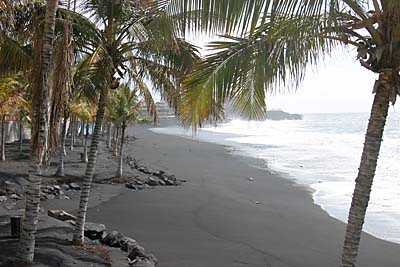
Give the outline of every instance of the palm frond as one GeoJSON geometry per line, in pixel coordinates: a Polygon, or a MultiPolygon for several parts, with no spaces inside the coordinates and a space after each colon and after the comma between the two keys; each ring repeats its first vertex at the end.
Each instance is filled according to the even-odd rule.
{"type": "Polygon", "coordinates": [[[56,153],[60,139],[60,134],[61,126],[60,128],[61,119],[65,114],[70,97],[72,94],[73,83],[72,74],[73,54],[72,39],[72,29],[70,24],[68,21],[64,21],[63,33],[54,41],[54,43],[51,61],[51,66],[49,76],[49,122],[49,127],[54,130],[50,131],[48,137],[49,139],[48,149],[51,154],[56,153]]]}
{"type": "Polygon", "coordinates": [[[28,101],[24,98],[23,85],[19,82],[17,78],[12,76],[8,77],[0,77],[0,115],[4,115],[9,114],[16,115],[22,110],[28,112],[30,109],[28,101]]]}
{"type": "Polygon", "coordinates": [[[76,67],[74,78],[74,84],[76,84],[76,90],[80,91],[80,94],[90,98],[95,98],[97,94],[96,89],[100,90],[111,78],[113,70],[113,63],[112,59],[109,55],[105,47],[101,43],[95,48],[94,52],[84,58],[76,67]]]}
{"type": "Polygon", "coordinates": [[[207,119],[219,119],[223,114],[224,105],[228,100],[246,119],[264,119],[266,94],[273,94],[289,88],[296,88],[302,80],[307,67],[317,63],[323,52],[329,52],[332,46],[338,43],[334,40],[324,40],[320,35],[322,28],[315,30],[314,21],[320,19],[320,17],[307,18],[290,16],[289,18],[283,17],[265,23],[256,29],[254,34],[242,38],[225,35],[223,41],[212,42],[208,47],[214,52],[205,58],[203,62],[196,66],[194,71],[185,82],[185,89],[181,96],[181,107],[179,111],[183,124],[193,126],[207,119]],[[200,101],[205,101],[206,105],[200,101]]]}
{"type": "Polygon", "coordinates": [[[91,102],[87,98],[79,97],[76,95],[71,101],[69,104],[69,109],[72,114],[76,116],[81,120],[86,122],[91,121],[94,117],[96,113],[96,108],[95,103],[91,102]]]}
{"type": "Polygon", "coordinates": [[[153,123],[157,123],[158,121],[158,116],[157,107],[155,103],[154,99],[152,95],[151,90],[141,76],[137,74],[134,70],[130,70],[130,84],[136,88],[139,93],[142,97],[148,113],[153,119],[153,123]]]}
{"type": "Polygon", "coordinates": [[[138,112],[140,105],[140,101],[138,101],[138,94],[137,90],[131,90],[129,86],[126,84],[121,86],[111,93],[108,101],[107,110],[108,116],[110,120],[117,124],[124,123],[128,123],[135,122],[138,118],[138,112]]]}
{"type": "Polygon", "coordinates": [[[61,32],[64,30],[65,20],[67,20],[71,23],[72,27],[73,41],[74,48],[76,52],[92,52],[87,50],[94,46],[95,48],[100,41],[102,37],[100,31],[92,21],[86,17],[81,14],[62,8],[58,8],[58,15],[57,26],[61,32]]]}
{"type": "MultiPolygon", "coordinates": [[[[324,14],[327,16],[323,23],[335,23],[331,16],[335,13],[330,11],[334,9],[337,10],[342,1],[336,0],[317,0],[313,1],[305,0],[294,0],[290,1],[284,0],[244,0],[240,1],[222,0],[215,1],[215,0],[172,0],[168,1],[162,1],[166,4],[166,9],[169,15],[175,15],[180,14],[180,23],[187,31],[192,30],[198,31],[200,30],[215,33],[242,35],[246,33],[252,35],[258,26],[266,22],[268,17],[285,16],[285,17],[302,15],[307,16],[314,16],[324,14]]],[[[317,27],[321,25],[314,24],[317,27]]]]}
{"type": "Polygon", "coordinates": [[[5,74],[15,73],[20,71],[25,72],[29,71],[31,67],[31,47],[27,46],[23,46],[15,40],[7,36],[3,36],[0,40],[0,72],[2,75],[5,74]]]}
{"type": "Polygon", "coordinates": [[[205,30],[209,32],[228,33],[243,33],[248,31],[252,32],[256,27],[259,21],[263,19],[263,14],[267,14],[268,9],[273,1],[255,0],[234,1],[226,0],[213,1],[211,0],[191,0],[187,1],[179,0],[172,0],[170,1],[166,1],[166,9],[169,15],[176,15],[180,14],[180,24],[184,27],[186,31],[191,30],[199,31],[200,30],[205,30]]]}

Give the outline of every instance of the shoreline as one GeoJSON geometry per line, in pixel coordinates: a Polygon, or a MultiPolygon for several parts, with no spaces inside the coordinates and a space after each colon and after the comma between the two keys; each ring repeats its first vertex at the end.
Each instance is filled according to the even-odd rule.
{"type": "MultiPolygon", "coordinates": [[[[354,180],[346,184],[347,198],[334,201],[331,196],[336,194],[334,189],[329,190],[329,185],[337,186],[338,181],[322,178],[317,180],[310,177],[317,177],[319,176],[306,175],[300,172],[300,178],[295,176],[299,174],[297,169],[292,169],[293,173],[287,168],[283,170],[274,164],[270,164],[270,159],[265,157],[255,156],[256,151],[249,145],[249,151],[245,144],[235,142],[230,139],[242,138],[248,136],[243,134],[214,131],[207,129],[205,131],[199,132],[198,136],[192,137],[189,133],[176,127],[173,123],[168,123],[162,126],[148,129],[156,134],[164,134],[201,142],[220,145],[226,148],[227,153],[236,156],[262,161],[254,167],[262,168],[269,172],[292,182],[297,186],[302,186],[308,191],[314,204],[317,205],[331,217],[347,224],[348,210],[350,208],[351,196],[353,192],[354,180]],[[252,151],[255,153],[248,152],[252,151]]],[[[363,231],[377,238],[391,243],[400,244],[400,240],[397,229],[399,228],[395,219],[391,217],[391,213],[383,213],[382,216],[378,216],[375,210],[370,207],[365,226],[363,231]]],[[[303,167],[300,164],[301,172],[303,167]]]]}
{"type": "MultiPolygon", "coordinates": [[[[125,153],[161,169],[165,169],[177,174],[178,178],[183,178],[189,180],[182,187],[172,188],[158,188],[137,192],[130,192],[124,189],[119,195],[89,211],[89,217],[91,221],[103,222],[111,228],[122,230],[137,239],[157,255],[162,266],[292,266],[334,266],[338,265],[344,234],[345,224],[329,216],[327,212],[313,202],[312,194],[302,186],[275,173],[271,174],[262,166],[254,167],[254,159],[230,153],[225,146],[175,136],[152,132],[146,127],[132,127],[127,131],[139,139],[126,147],[125,153]],[[111,213],[124,214],[124,220],[116,220],[110,217],[111,213]],[[250,182],[246,176],[254,176],[255,182],[250,182]]],[[[360,266],[396,266],[400,245],[381,240],[364,233],[361,242],[359,262],[360,266]]]]}

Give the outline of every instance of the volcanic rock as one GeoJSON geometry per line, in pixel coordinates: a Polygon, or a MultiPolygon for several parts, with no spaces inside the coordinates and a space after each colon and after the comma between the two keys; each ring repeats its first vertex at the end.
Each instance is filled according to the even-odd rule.
{"type": "Polygon", "coordinates": [[[104,224],[97,223],[93,223],[87,222],[84,227],[84,235],[90,239],[95,240],[101,239],[102,236],[104,231],[106,230],[106,228],[104,224]]]}

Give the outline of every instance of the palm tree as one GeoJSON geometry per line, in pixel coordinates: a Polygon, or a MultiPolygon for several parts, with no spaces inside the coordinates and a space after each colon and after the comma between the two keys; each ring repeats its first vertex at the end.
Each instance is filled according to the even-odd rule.
{"type": "Polygon", "coordinates": [[[60,136],[61,141],[59,153],[59,164],[55,175],[60,177],[64,177],[65,175],[65,170],[64,165],[66,153],[65,150],[66,138],[67,126],[67,122],[68,116],[66,112],[65,111],[63,118],[62,124],[61,137],[60,136]]]}
{"type": "Polygon", "coordinates": [[[1,161],[6,161],[5,154],[5,147],[6,139],[5,141],[6,136],[5,131],[5,125],[6,116],[8,115],[3,115],[1,121],[1,161]]]}
{"type": "MultiPolygon", "coordinates": [[[[65,112],[63,118],[62,128],[61,135],[61,144],[59,152],[59,162],[57,170],[56,175],[61,177],[65,176],[64,162],[66,154],[65,153],[65,149],[67,130],[67,122],[69,117],[75,118],[79,118],[82,122],[87,122],[92,118],[95,111],[92,103],[90,103],[90,100],[84,97],[79,90],[76,90],[74,95],[71,97],[70,102],[65,108],[65,112]]],[[[83,162],[86,163],[87,161],[87,138],[84,145],[83,158],[83,162]]],[[[76,87],[80,87],[78,85],[76,87]]],[[[73,140],[70,141],[73,142],[73,140]]]]}
{"type": "Polygon", "coordinates": [[[118,146],[119,142],[120,130],[121,126],[118,124],[115,125],[116,127],[114,141],[114,149],[113,147],[114,151],[113,152],[114,156],[117,156],[118,154],[118,146]]]}
{"type": "Polygon", "coordinates": [[[221,18],[219,22],[210,22],[210,28],[223,34],[220,41],[213,42],[208,46],[215,52],[207,56],[186,81],[186,91],[182,94],[180,111],[183,123],[196,127],[206,119],[218,120],[223,114],[224,104],[228,101],[247,118],[263,118],[265,111],[265,98],[268,93],[280,92],[287,85],[295,87],[301,82],[307,66],[317,64],[323,57],[339,46],[351,46],[356,48],[360,65],[380,75],[373,87],[374,98],[363,150],[347,224],[341,263],[341,267],[355,267],[363,225],[368,204],[390,101],[393,105],[400,92],[400,79],[399,75],[400,59],[400,0],[376,0],[368,1],[346,0],[326,0],[312,1],[298,0],[252,1],[248,0],[236,1],[232,6],[231,1],[193,0],[190,5],[182,5],[179,10],[197,9],[211,18],[220,14],[228,14],[225,19],[221,18]]]}
{"type": "Polygon", "coordinates": [[[47,153],[48,131],[47,125],[48,101],[49,96],[48,81],[54,36],[55,20],[56,13],[58,6],[58,0],[48,0],[46,3],[46,12],[41,50],[40,72],[40,77],[37,89],[34,93],[32,108],[32,135],[31,158],[29,173],[28,183],[26,191],[26,199],[25,218],[23,224],[21,237],[17,253],[17,258],[20,263],[28,265],[32,263],[34,258],[35,238],[39,213],[40,193],[41,179],[40,175],[42,166],[46,160],[47,153]]]}
{"type": "Polygon", "coordinates": [[[112,124],[109,120],[105,120],[107,121],[107,138],[106,142],[107,148],[109,148],[110,150],[111,146],[111,134],[112,124]]]}
{"type": "Polygon", "coordinates": [[[29,118],[30,110],[29,102],[28,100],[24,100],[26,101],[26,108],[20,107],[19,109],[18,120],[19,126],[18,128],[19,134],[18,133],[19,138],[19,142],[18,149],[21,153],[24,138],[23,134],[24,130],[24,125],[29,124],[30,124],[30,116],[29,118]]]}
{"type": "Polygon", "coordinates": [[[113,128],[112,135],[109,131],[106,142],[108,147],[109,147],[114,156],[118,156],[118,141],[120,133],[121,124],[116,119],[115,109],[117,93],[111,93],[111,94],[107,102],[107,104],[105,114],[105,120],[111,125],[112,123],[113,128]]]}
{"type": "Polygon", "coordinates": [[[138,110],[141,104],[138,100],[137,91],[130,89],[128,85],[125,85],[118,88],[112,96],[110,100],[112,100],[107,107],[108,112],[113,122],[121,125],[121,138],[119,152],[118,169],[117,167],[116,177],[122,177],[123,171],[123,150],[125,138],[125,131],[128,124],[137,121],[138,117],[138,110]]]}
{"type": "Polygon", "coordinates": [[[150,113],[155,114],[155,105],[152,105],[152,96],[142,89],[147,88],[144,78],[152,81],[155,89],[161,90],[166,98],[171,99],[176,95],[177,82],[175,73],[180,69],[184,69],[196,59],[195,48],[176,36],[176,27],[171,19],[167,17],[164,4],[157,1],[113,0],[109,1],[100,1],[88,0],[83,2],[83,8],[104,31],[98,30],[98,40],[92,46],[91,53],[87,60],[88,74],[94,76],[93,82],[100,90],[95,123],[83,185],[73,242],[77,244],[83,244],[83,233],[89,194],[94,172],[101,127],[103,123],[106,103],[110,89],[116,89],[119,85],[119,78],[131,77],[135,82],[139,91],[143,94],[144,101],[148,104],[150,113]]]}
{"type": "MultiPolygon", "coordinates": [[[[21,74],[27,77],[28,98],[31,99],[31,141],[30,158],[31,158],[26,196],[26,212],[22,235],[17,253],[17,260],[23,264],[29,264],[33,261],[39,202],[39,194],[41,182],[40,174],[43,166],[48,164],[50,158],[58,144],[60,116],[63,110],[63,101],[71,86],[70,78],[71,44],[70,26],[65,21],[65,14],[71,14],[67,10],[58,8],[58,1],[48,1],[45,9],[43,0],[32,5],[31,1],[5,1],[7,14],[7,19],[0,20],[0,65],[1,75],[10,74],[21,74]],[[61,31],[55,37],[54,33],[55,23],[60,23],[57,28],[61,31]],[[56,10],[58,9],[60,17],[55,21],[56,10]]],[[[79,47],[87,37],[79,32],[74,36],[75,46],[79,47]]],[[[78,22],[85,21],[75,15],[74,27],[81,26],[78,22]]],[[[0,6],[3,15],[3,1],[0,6]]]]}
{"type": "Polygon", "coordinates": [[[70,134],[71,138],[70,143],[70,150],[73,151],[74,149],[75,143],[76,127],[76,120],[74,116],[71,116],[70,129],[70,134]]]}

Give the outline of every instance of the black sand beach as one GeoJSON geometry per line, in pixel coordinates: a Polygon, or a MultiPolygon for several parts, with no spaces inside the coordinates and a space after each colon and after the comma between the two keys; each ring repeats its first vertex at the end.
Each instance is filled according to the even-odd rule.
{"type": "MultiPolygon", "coordinates": [[[[125,152],[154,171],[158,169],[175,174],[177,178],[188,180],[181,186],[158,186],[144,190],[133,190],[125,188],[124,184],[101,184],[97,183],[114,177],[117,165],[116,159],[101,143],[89,208],[88,222],[104,223],[109,231],[115,230],[135,239],[150,253],[155,254],[161,267],[241,267],[245,266],[282,267],[338,266],[345,228],[345,224],[331,217],[312,201],[311,193],[305,188],[262,168],[263,162],[253,159],[233,155],[223,146],[172,136],[154,133],[143,127],[130,127],[128,135],[135,135],[137,140],[127,144],[125,152]]],[[[68,200],[56,199],[43,201],[42,205],[44,209],[40,223],[38,255],[46,255],[42,262],[52,258],[47,256],[49,249],[53,251],[53,243],[48,243],[46,238],[55,231],[64,240],[70,240],[72,228],[64,223],[60,224],[45,215],[48,209],[62,209],[75,214],[78,206],[79,192],[70,191],[68,200]]],[[[400,245],[383,241],[364,233],[362,239],[358,267],[400,267],[400,245]]],[[[17,157],[15,143],[8,148],[8,161],[2,164],[2,177],[17,183],[27,170],[27,151],[17,157]]],[[[98,260],[97,256],[81,257],[86,252],[68,247],[63,248],[67,250],[57,250],[58,256],[71,263],[64,266],[89,266],[98,260]]],[[[80,161],[79,155],[82,148],[78,147],[74,152],[68,152],[66,170],[67,176],[79,183],[86,165],[80,161]]],[[[127,257],[117,250],[110,250],[112,266],[127,266],[127,257]]],[[[0,222],[4,221],[23,206],[20,200],[12,211],[0,207],[0,222]]],[[[125,165],[124,174],[129,177],[146,175],[125,165]]],[[[2,248],[0,256],[14,255],[16,240],[6,251],[2,248]]],[[[8,235],[9,225],[1,224],[0,235],[8,235]]],[[[45,183],[58,178],[44,177],[45,183]]],[[[54,173],[56,165],[52,164],[49,173],[54,173]]],[[[8,243],[3,240],[1,246],[8,243]]]]}
{"type": "MultiPolygon", "coordinates": [[[[176,174],[179,179],[185,179],[189,182],[180,187],[157,187],[151,190],[135,191],[123,189],[121,194],[89,211],[89,221],[105,223],[109,230],[116,229],[136,239],[158,257],[161,267],[237,267],[241,266],[296,267],[338,266],[345,228],[345,224],[331,217],[312,201],[311,194],[304,188],[259,167],[261,163],[256,160],[232,155],[222,146],[171,136],[154,133],[140,127],[132,127],[128,134],[137,136],[138,140],[127,146],[125,152],[155,169],[159,168],[176,174]],[[249,181],[248,177],[254,177],[255,181],[249,181]]],[[[365,234],[362,238],[358,267],[396,267],[400,265],[400,245],[386,242],[365,234]]]]}

